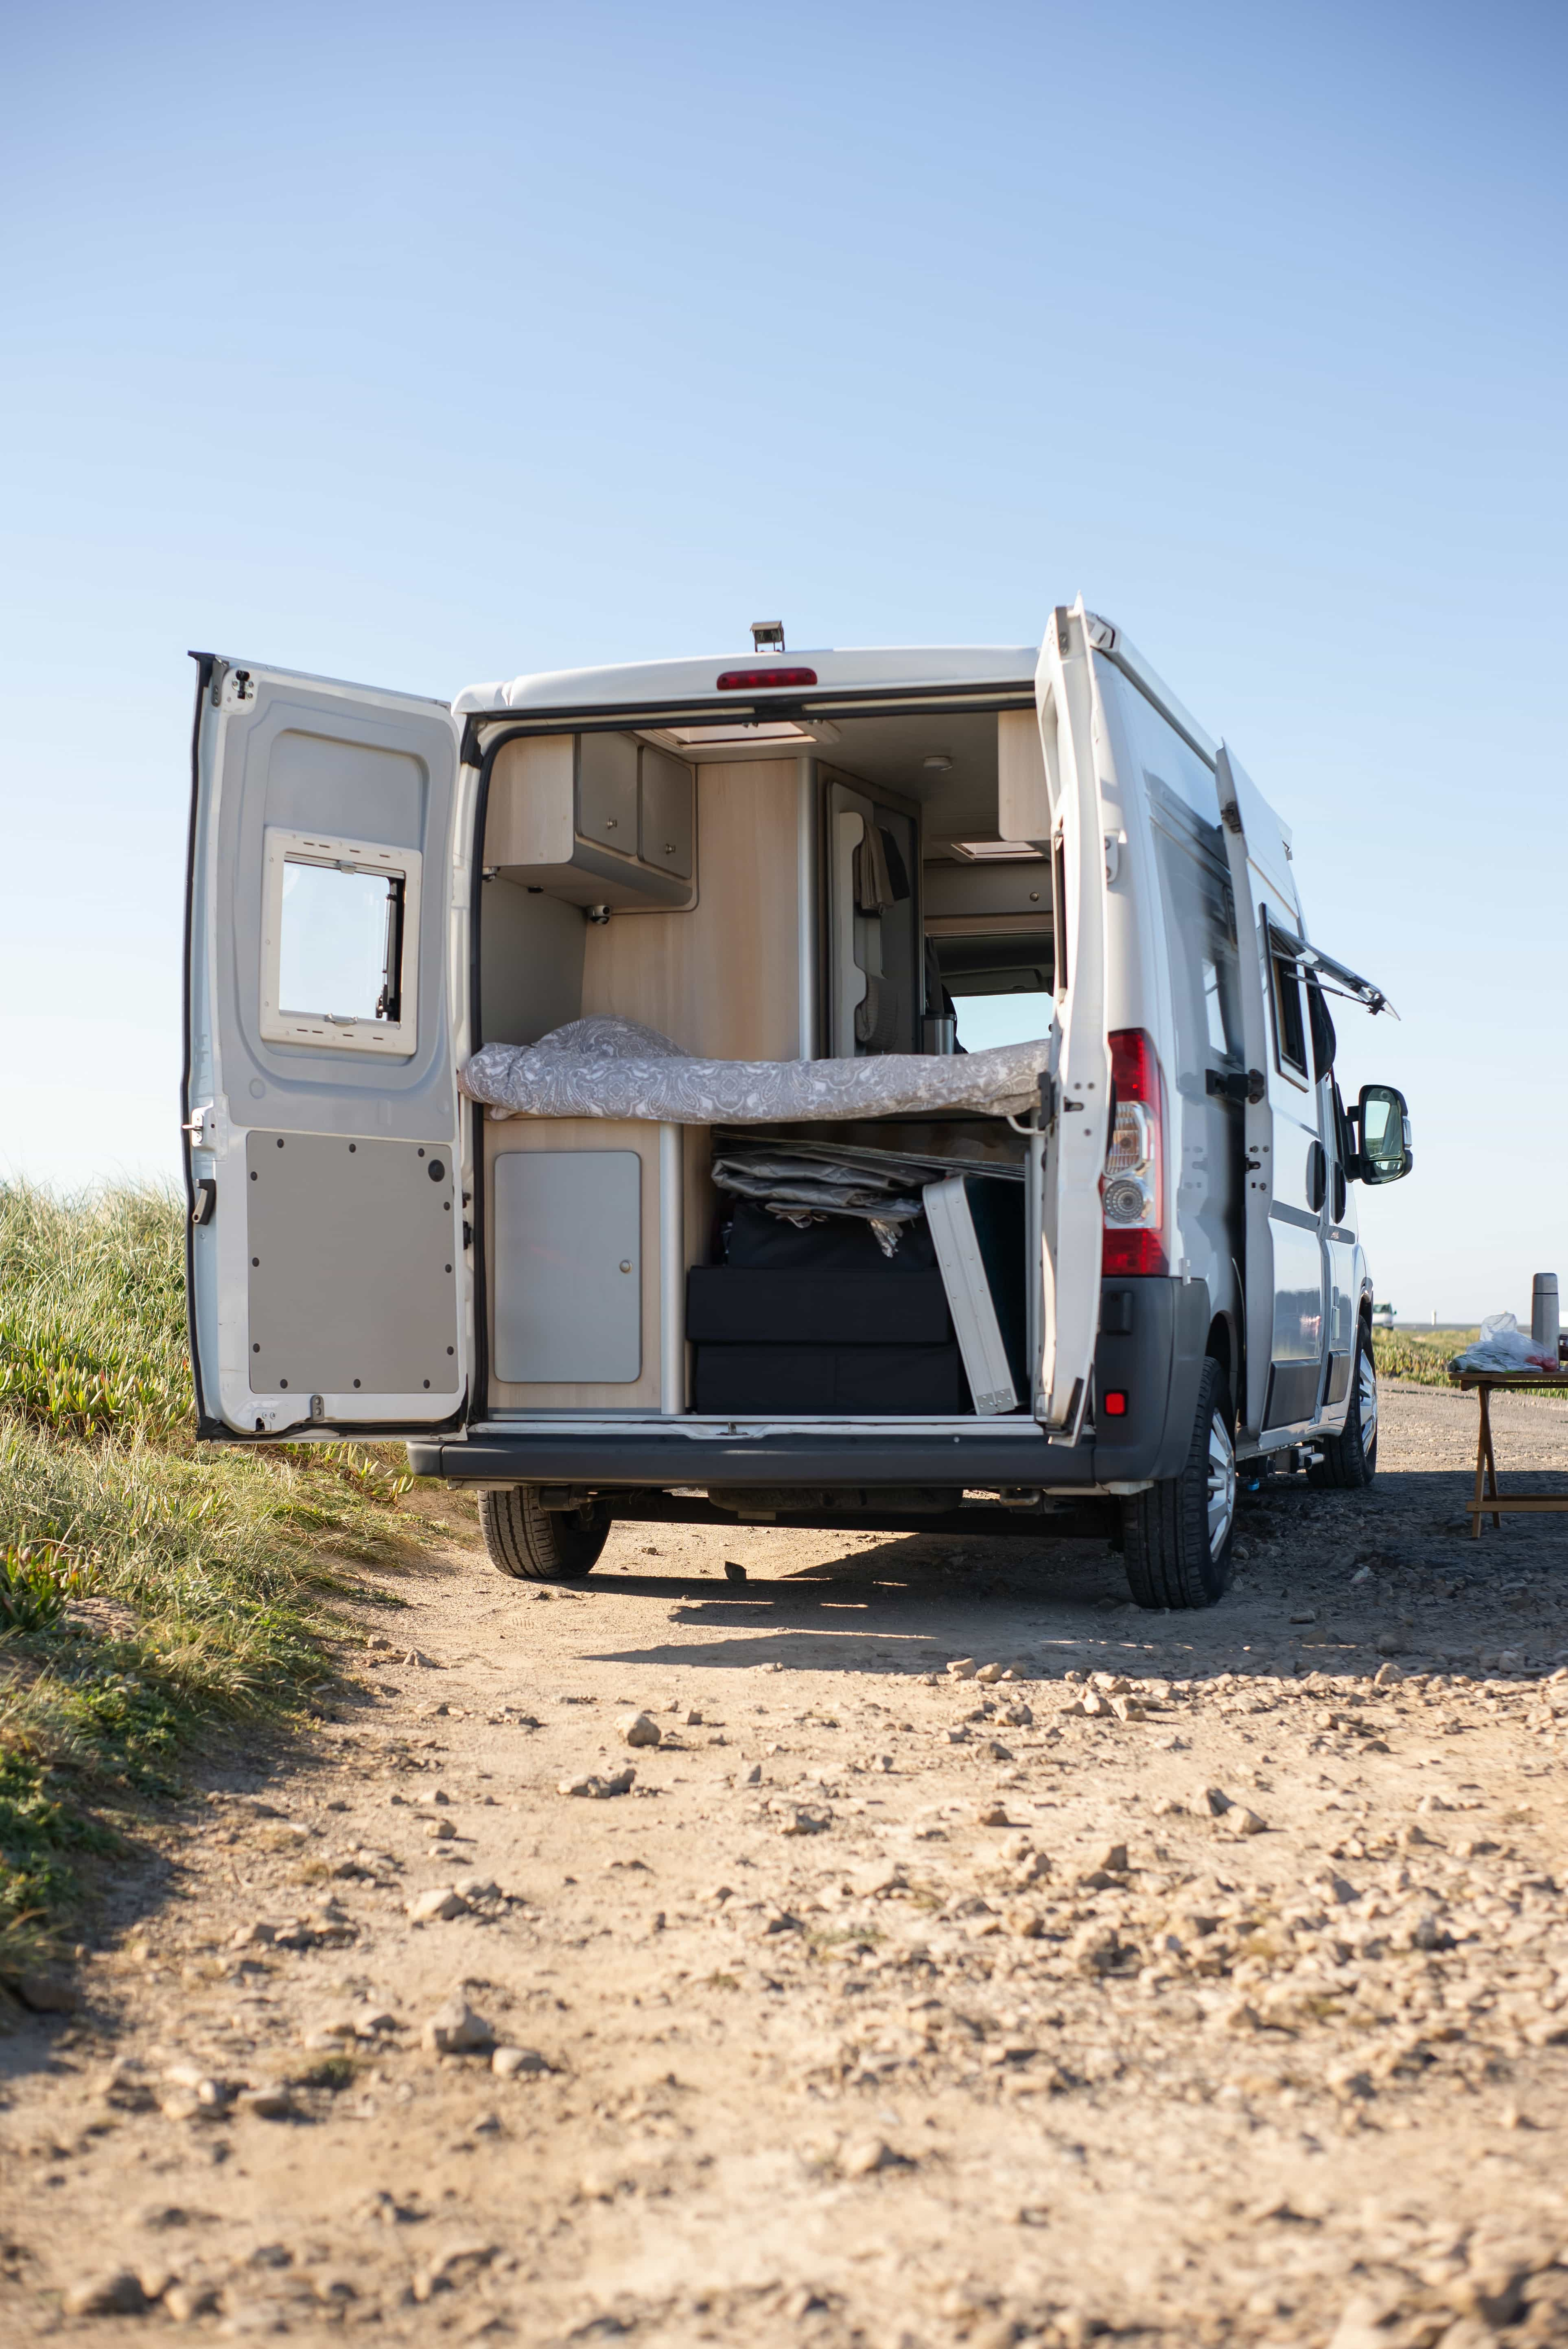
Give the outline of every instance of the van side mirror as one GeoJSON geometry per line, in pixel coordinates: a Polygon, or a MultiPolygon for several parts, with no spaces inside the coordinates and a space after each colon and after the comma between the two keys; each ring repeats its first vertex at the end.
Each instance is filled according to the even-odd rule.
{"type": "Polygon", "coordinates": [[[1414,1163],[1408,1110],[1402,1092],[1389,1085],[1371,1084],[1361,1087],[1356,1110],[1349,1113],[1357,1127],[1359,1148],[1351,1171],[1354,1179],[1371,1185],[1387,1184],[1401,1179],[1410,1172],[1414,1163]]]}

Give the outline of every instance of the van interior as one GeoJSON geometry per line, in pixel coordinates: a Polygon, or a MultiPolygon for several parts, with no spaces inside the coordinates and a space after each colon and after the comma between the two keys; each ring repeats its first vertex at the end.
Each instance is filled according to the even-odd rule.
{"type": "MultiPolygon", "coordinates": [[[[1015,707],[727,724],[718,719],[626,731],[588,717],[573,730],[509,730],[490,755],[471,1041],[529,1046],[571,1021],[605,1016],[640,1022],[695,1058],[756,1061],[972,1050],[1048,1035],[1055,980],[1050,859],[999,834],[999,761],[1038,754],[1035,711],[1015,707]]],[[[1006,1117],[949,1113],[717,1130],[593,1118],[481,1117],[488,1415],[650,1414],[965,1418],[1030,1413],[1024,1135],[1006,1117]],[[686,1365],[676,1395],[668,1391],[672,1325],[686,1365]]]]}

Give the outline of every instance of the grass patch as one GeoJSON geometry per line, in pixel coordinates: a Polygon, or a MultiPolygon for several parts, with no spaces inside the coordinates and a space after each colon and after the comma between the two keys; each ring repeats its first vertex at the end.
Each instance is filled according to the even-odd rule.
{"type": "MultiPolygon", "coordinates": [[[[232,1451],[195,1446],[185,1323],[182,1206],[162,1191],[123,1187],[69,1201],[26,1185],[0,1185],[0,1976],[31,1963],[83,1896],[82,1857],[120,1847],[119,1819],[139,1798],[177,1792],[182,1755],[216,1723],[297,1715],[330,1670],[335,1601],[367,1590],[356,1567],[397,1564],[425,1535],[401,1447],[281,1444],[232,1451]]],[[[467,1531],[463,1502],[442,1494],[443,1532],[467,1531]]]]}
{"type": "Polygon", "coordinates": [[[1411,1330],[1373,1328],[1374,1360],[1379,1377],[1398,1377],[1423,1384],[1446,1386],[1449,1384],[1449,1362],[1478,1337],[1477,1327],[1439,1328],[1418,1334],[1411,1330]]]}

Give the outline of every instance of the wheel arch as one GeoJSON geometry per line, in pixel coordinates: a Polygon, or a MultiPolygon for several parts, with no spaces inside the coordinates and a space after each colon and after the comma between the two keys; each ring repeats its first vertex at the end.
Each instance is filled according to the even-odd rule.
{"type": "Polygon", "coordinates": [[[1233,1396],[1238,1356],[1237,1343],[1231,1316],[1224,1311],[1215,1315],[1211,1321],[1205,1343],[1205,1356],[1219,1362],[1223,1370],[1233,1396]]]}

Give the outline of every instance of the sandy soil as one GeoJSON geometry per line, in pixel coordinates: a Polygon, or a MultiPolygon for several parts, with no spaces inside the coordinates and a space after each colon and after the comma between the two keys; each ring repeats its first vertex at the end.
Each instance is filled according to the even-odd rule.
{"type": "MultiPolygon", "coordinates": [[[[1564,1521],[1514,1519],[1473,1543],[1463,1531],[1474,1401],[1412,1389],[1385,1393],[1384,1473],[1368,1496],[1270,1487],[1246,1503],[1234,1597],[1205,1617],[1140,1615],[1107,1551],[1037,1542],[622,1527],[580,1594],[510,1584],[465,1550],[387,1588],[307,1743],[230,1754],[114,1884],[74,2014],[29,2020],[0,2044],[0,2336],[118,2340],[175,2322],[201,2333],[467,2340],[786,2343],[908,2349],[1130,2334],[1149,2342],[1326,2344],[1358,2349],[1568,2341],[1568,1920],[1563,1904],[1564,1521]],[[452,1915],[414,1921],[420,1895],[453,1889],[452,1915]],[[660,1743],[627,1748],[620,1723],[642,1711],[660,1743]],[[560,1792],[634,1768],[623,1795],[560,1792]]],[[[1568,1475],[1568,1412],[1515,1398],[1499,1407],[1500,1463],[1568,1475]]]]}

